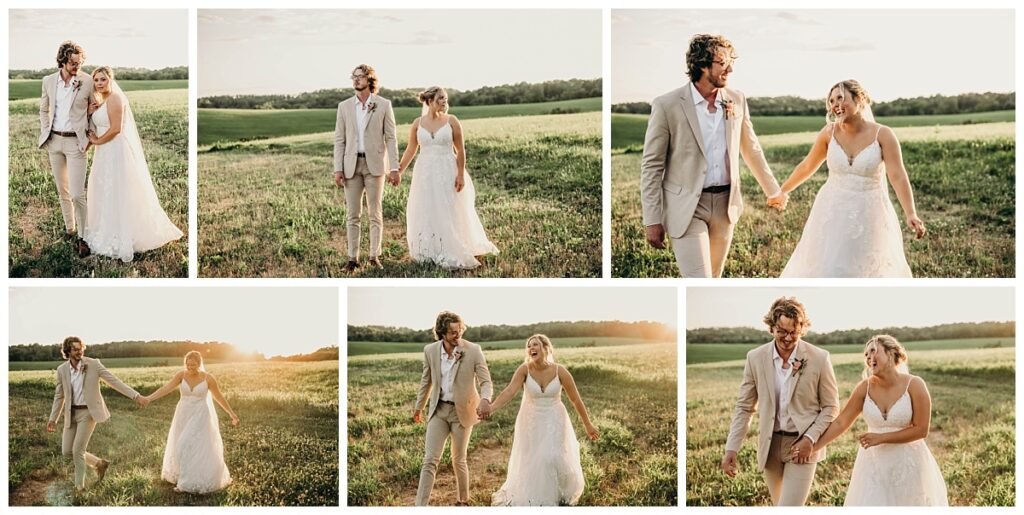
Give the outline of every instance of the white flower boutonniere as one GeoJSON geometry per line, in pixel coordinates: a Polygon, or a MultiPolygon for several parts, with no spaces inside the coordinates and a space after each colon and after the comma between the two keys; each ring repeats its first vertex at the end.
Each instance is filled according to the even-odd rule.
{"type": "Polygon", "coordinates": [[[463,349],[459,346],[458,346],[454,349],[455,361],[457,364],[462,358],[464,354],[464,353],[463,349]]]}
{"type": "Polygon", "coordinates": [[[72,87],[75,92],[79,91],[82,85],[80,80],[76,78],[75,77],[72,81],[72,87]]]}
{"type": "Polygon", "coordinates": [[[365,108],[368,113],[370,113],[374,112],[377,106],[376,102],[372,100],[371,100],[369,101],[368,101],[365,108]]]}
{"type": "Polygon", "coordinates": [[[720,101],[720,106],[725,112],[725,119],[729,120],[735,117],[735,104],[733,100],[729,99],[724,99],[720,101]]]}

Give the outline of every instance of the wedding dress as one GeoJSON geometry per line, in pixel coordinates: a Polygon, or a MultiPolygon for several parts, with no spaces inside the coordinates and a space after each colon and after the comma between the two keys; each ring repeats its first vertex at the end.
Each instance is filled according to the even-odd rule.
{"type": "Polygon", "coordinates": [[[165,449],[162,471],[162,479],[175,484],[177,489],[186,492],[203,494],[221,490],[232,481],[223,457],[223,443],[219,428],[219,422],[208,387],[207,379],[205,378],[192,389],[183,378],[179,386],[180,397],[171,424],[165,449]]]}
{"type": "MultiPolygon", "coordinates": [[[[170,220],[160,205],[150,174],[133,116],[126,97],[118,91],[112,94],[120,95],[124,106],[121,133],[106,143],[96,147],[87,188],[87,222],[84,238],[93,253],[129,262],[133,260],[134,253],[148,251],[180,238],[183,234],[170,220]]],[[[106,101],[91,116],[97,136],[105,134],[111,127],[106,101]]]]}
{"type": "Polygon", "coordinates": [[[524,385],[524,395],[516,421],[512,447],[507,469],[507,480],[492,497],[492,506],[542,506],[575,505],[584,490],[584,479],[580,459],[580,449],[566,409],[561,400],[561,385],[557,376],[543,389],[528,372],[524,385]]]}
{"type": "MultiPolygon", "coordinates": [[[[859,447],[845,501],[845,506],[948,506],[947,489],[940,469],[925,441],[921,439],[909,443],[881,444],[865,449],[859,447]]],[[[913,416],[913,407],[909,393],[905,392],[886,413],[882,413],[871,397],[869,385],[862,412],[869,432],[878,433],[896,432],[910,426],[913,416]]]]}
{"type": "Polygon", "coordinates": [[[911,277],[911,271],[905,256],[900,223],[889,197],[881,150],[876,134],[875,140],[851,158],[835,139],[833,132],[827,151],[828,178],[816,196],[799,242],[780,277],[828,277],[911,277]]]}
{"type": "Polygon", "coordinates": [[[410,255],[417,262],[432,262],[446,269],[470,269],[481,265],[475,256],[498,253],[497,247],[489,241],[475,209],[475,190],[471,177],[466,173],[464,186],[461,192],[455,192],[455,182],[457,173],[456,160],[453,150],[453,137],[450,123],[446,123],[433,134],[420,125],[417,130],[420,152],[414,167],[407,208],[407,237],[410,255]]]}

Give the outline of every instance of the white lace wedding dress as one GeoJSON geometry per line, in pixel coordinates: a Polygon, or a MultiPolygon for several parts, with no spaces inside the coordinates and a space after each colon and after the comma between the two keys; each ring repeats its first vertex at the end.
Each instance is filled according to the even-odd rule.
{"type": "Polygon", "coordinates": [[[498,253],[497,247],[489,241],[475,209],[475,189],[470,175],[466,173],[464,186],[461,192],[455,192],[455,181],[457,173],[456,160],[453,149],[452,129],[450,123],[446,123],[433,134],[420,125],[417,130],[420,152],[414,167],[407,208],[407,237],[410,255],[416,262],[432,262],[446,269],[471,269],[481,265],[475,256],[498,253]]]}
{"type": "Polygon", "coordinates": [[[808,277],[813,278],[836,277],[911,277],[911,271],[905,257],[901,227],[889,196],[880,146],[877,139],[850,159],[835,139],[834,133],[827,148],[828,178],[816,196],[798,244],[780,277],[808,277]]]}
{"type": "Polygon", "coordinates": [[[187,492],[202,494],[221,490],[232,481],[223,457],[224,449],[219,427],[219,421],[210,394],[206,377],[192,389],[183,378],[179,387],[180,396],[170,428],[164,454],[162,477],[165,481],[176,484],[176,489],[187,492]]]}
{"type": "MultiPolygon", "coordinates": [[[[941,470],[924,440],[918,440],[908,443],[876,445],[867,449],[859,448],[845,502],[845,506],[948,506],[947,490],[941,470]]],[[[905,392],[885,415],[871,398],[869,388],[864,403],[862,413],[870,433],[884,433],[898,431],[910,426],[913,416],[913,408],[909,393],[905,392]]]]}
{"type": "Polygon", "coordinates": [[[575,505],[584,490],[584,478],[580,461],[580,448],[565,406],[561,402],[561,385],[557,376],[543,389],[528,373],[523,387],[524,395],[516,421],[512,448],[508,464],[506,481],[499,490],[492,495],[492,506],[544,506],[575,505]]]}
{"type": "MultiPolygon", "coordinates": [[[[120,95],[124,106],[121,133],[106,143],[96,147],[87,187],[87,222],[84,238],[93,253],[130,262],[136,252],[148,251],[180,238],[183,234],[169,219],[160,204],[153,184],[132,113],[126,97],[121,93],[113,93],[120,95]]],[[[105,134],[111,126],[106,102],[93,113],[91,118],[98,136],[105,134]]]]}

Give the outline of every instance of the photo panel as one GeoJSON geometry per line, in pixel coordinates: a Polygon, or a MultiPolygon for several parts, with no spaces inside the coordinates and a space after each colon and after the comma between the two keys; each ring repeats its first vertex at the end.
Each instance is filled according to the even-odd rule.
{"type": "Polygon", "coordinates": [[[612,163],[612,268],[614,277],[872,277],[1005,278],[1015,276],[1015,90],[1014,17],[1009,10],[612,10],[611,31],[612,163]],[[970,63],[985,73],[947,73],[952,63],[970,63]],[[980,53],[963,41],[984,41],[991,51],[980,53]]]}
{"type": "Polygon", "coordinates": [[[688,288],[686,292],[686,504],[690,506],[1012,506],[1016,504],[1015,292],[1013,287],[770,287],[688,288]]]}
{"type": "Polygon", "coordinates": [[[347,505],[352,506],[470,505],[475,506],[676,506],[678,502],[677,290],[673,288],[579,287],[353,287],[348,289],[347,394],[347,505]]]}
{"type": "Polygon", "coordinates": [[[199,275],[203,277],[600,277],[602,273],[602,27],[600,10],[198,10],[199,107],[199,275]]]}
{"type": "Polygon", "coordinates": [[[339,289],[308,287],[15,287],[9,289],[8,400],[9,504],[15,506],[337,506],[339,497],[339,346],[339,289]],[[70,301],[75,302],[75,309],[55,308],[70,301]]]}
{"type": "Polygon", "coordinates": [[[9,11],[9,190],[9,276],[13,278],[116,277],[188,277],[189,41],[189,11],[185,9],[164,10],[82,9],[13,9],[9,11]]]}

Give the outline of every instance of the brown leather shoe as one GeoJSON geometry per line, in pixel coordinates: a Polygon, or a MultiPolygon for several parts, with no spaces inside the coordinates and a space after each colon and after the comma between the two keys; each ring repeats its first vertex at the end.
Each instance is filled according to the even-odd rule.
{"type": "Polygon", "coordinates": [[[377,257],[371,257],[368,262],[371,267],[380,269],[384,267],[383,266],[379,258],[377,257]]]}
{"type": "Polygon", "coordinates": [[[78,256],[81,258],[85,258],[91,255],[91,250],[85,240],[80,238],[78,241],[77,248],[78,256]]]}
{"type": "Polygon", "coordinates": [[[108,468],[110,464],[109,460],[101,459],[99,464],[97,464],[96,470],[98,477],[97,482],[102,481],[108,468]]]}
{"type": "Polygon", "coordinates": [[[72,232],[66,232],[62,235],[61,240],[67,242],[71,241],[76,238],[76,233],[72,232]]]}
{"type": "Polygon", "coordinates": [[[342,270],[345,272],[350,273],[354,272],[360,266],[358,262],[354,260],[350,260],[346,265],[344,265],[342,270]]]}

